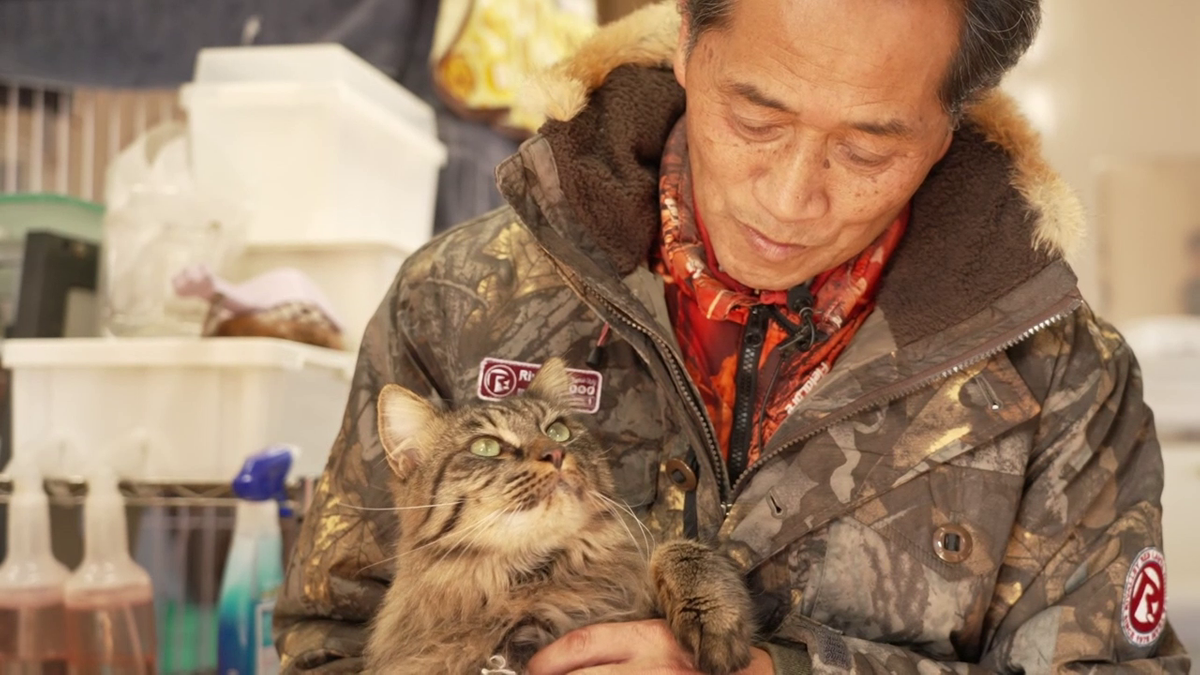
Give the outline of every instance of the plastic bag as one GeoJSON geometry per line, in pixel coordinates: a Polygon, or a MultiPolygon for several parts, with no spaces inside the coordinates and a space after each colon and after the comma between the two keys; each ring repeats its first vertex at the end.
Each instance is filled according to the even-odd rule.
{"type": "Polygon", "coordinates": [[[200,264],[221,272],[243,249],[249,212],[235,195],[205,193],[197,185],[191,173],[186,125],[172,122],[147,131],[113,160],[106,174],[106,200],[108,208],[104,221],[101,284],[103,333],[113,336],[200,335],[208,307],[202,299],[176,296],[171,280],[182,270],[200,264]]]}

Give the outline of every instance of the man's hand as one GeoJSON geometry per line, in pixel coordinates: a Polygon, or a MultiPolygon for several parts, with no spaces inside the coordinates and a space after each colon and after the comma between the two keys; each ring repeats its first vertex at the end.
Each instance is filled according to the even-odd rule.
{"type": "MultiPolygon", "coordinates": [[[[528,675],[618,675],[622,674],[659,675],[701,675],[695,668],[691,658],[678,644],[664,620],[648,620],[635,622],[598,624],[573,631],[538,652],[528,665],[528,675]]],[[[753,661],[740,675],[772,675],[774,671],[770,656],[764,650],[752,649],[753,661]]]]}

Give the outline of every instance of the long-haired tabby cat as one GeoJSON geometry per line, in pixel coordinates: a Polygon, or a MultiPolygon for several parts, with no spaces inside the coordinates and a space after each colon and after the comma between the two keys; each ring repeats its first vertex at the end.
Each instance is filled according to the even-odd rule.
{"type": "Polygon", "coordinates": [[[408,390],[389,384],[379,395],[379,434],[395,474],[394,494],[401,527],[393,580],[374,622],[367,650],[368,669],[382,673],[477,675],[496,654],[519,674],[536,651],[573,629],[589,624],[663,617],[703,672],[726,675],[749,665],[753,625],[750,598],[731,560],[696,542],[679,540],[659,545],[651,555],[614,499],[613,480],[602,448],[570,410],[569,376],[561,360],[546,362],[523,395],[496,402],[470,402],[454,410],[442,410],[408,390]]]}

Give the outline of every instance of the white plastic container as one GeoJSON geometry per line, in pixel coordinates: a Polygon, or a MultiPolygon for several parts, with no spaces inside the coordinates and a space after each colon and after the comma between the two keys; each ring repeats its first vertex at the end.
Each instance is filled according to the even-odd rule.
{"type": "Polygon", "coordinates": [[[357,352],[365,328],[392,284],[406,256],[405,250],[393,246],[342,242],[327,244],[311,244],[301,243],[255,246],[248,249],[234,264],[233,273],[238,280],[243,280],[274,268],[287,267],[298,269],[312,279],[325,294],[344,327],[344,343],[348,351],[357,352]]]}
{"type": "Polygon", "coordinates": [[[77,476],[81,457],[103,461],[131,480],[212,483],[224,483],[237,472],[246,456],[271,444],[289,444],[301,450],[293,476],[317,476],[322,470],[342,420],[355,360],[351,354],[270,338],[151,338],[8,340],[3,345],[4,365],[12,370],[13,436],[15,456],[36,452],[47,476],[77,476]]]}
{"type": "Polygon", "coordinates": [[[216,47],[203,49],[198,53],[193,79],[195,83],[216,84],[276,82],[320,84],[339,82],[360,93],[390,113],[407,121],[419,130],[431,136],[436,135],[435,114],[426,103],[345,47],[336,43],[323,44],[271,45],[239,47],[216,47]]]}
{"type": "Polygon", "coordinates": [[[225,48],[216,60],[201,54],[196,81],[181,88],[181,104],[187,112],[194,172],[198,185],[219,194],[243,195],[252,214],[246,242],[251,245],[297,241],[320,242],[352,240],[389,244],[412,252],[431,237],[439,170],[446,161],[446,151],[434,132],[432,110],[397,84],[346,51],[320,46],[283,48],[225,48]],[[268,79],[237,80],[212,74],[236,72],[243,62],[247,71],[268,79]],[[313,66],[303,78],[296,76],[307,65],[313,66]]]}

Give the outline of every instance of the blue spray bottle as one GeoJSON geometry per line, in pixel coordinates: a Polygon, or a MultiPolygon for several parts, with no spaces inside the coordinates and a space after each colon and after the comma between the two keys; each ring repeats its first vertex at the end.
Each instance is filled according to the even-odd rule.
{"type": "Polygon", "coordinates": [[[218,672],[222,675],[276,675],[280,666],[272,637],[271,626],[276,594],[283,582],[282,539],[278,517],[290,515],[285,507],[287,475],[294,460],[295,450],[284,447],[273,447],[249,457],[233,482],[233,491],[241,500],[237,507],[234,539],[227,559],[221,587],[218,610],[218,672]]]}

